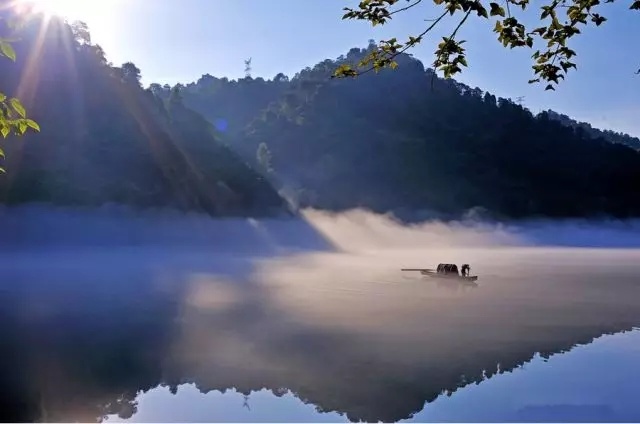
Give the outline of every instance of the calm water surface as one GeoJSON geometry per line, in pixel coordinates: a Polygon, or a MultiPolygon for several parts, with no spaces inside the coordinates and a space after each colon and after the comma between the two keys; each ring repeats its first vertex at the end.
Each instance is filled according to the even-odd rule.
{"type": "MultiPolygon", "coordinates": [[[[555,421],[600,422],[622,421],[637,422],[640,417],[640,406],[636,400],[640,389],[640,331],[636,331],[601,337],[589,345],[579,346],[567,353],[555,355],[546,360],[538,356],[514,370],[462,389],[451,396],[440,396],[407,422],[472,422],[555,421]]],[[[129,420],[111,414],[106,420],[110,422],[133,421],[138,422],[178,421],[203,422],[254,422],[258,421],[301,422],[349,422],[345,415],[335,412],[320,413],[313,404],[306,404],[289,391],[277,392],[263,389],[244,394],[235,390],[202,392],[193,384],[185,384],[175,388],[175,394],[167,386],[160,386],[138,395],[136,411],[129,420]]]]}
{"type": "Polygon", "coordinates": [[[639,421],[640,415],[636,394],[640,392],[640,335],[631,329],[640,326],[640,250],[548,248],[395,249],[355,253],[302,253],[265,257],[222,253],[213,249],[174,249],[140,247],[125,249],[88,249],[0,253],[0,359],[0,410],[4,421],[44,420],[55,421],[131,420],[136,421],[431,421],[588,420],[639,421]],[[433,266],[440,262],[469,262],[480,277],[478,288],[438,283],[399,272],[402,267],[433,266]]]}

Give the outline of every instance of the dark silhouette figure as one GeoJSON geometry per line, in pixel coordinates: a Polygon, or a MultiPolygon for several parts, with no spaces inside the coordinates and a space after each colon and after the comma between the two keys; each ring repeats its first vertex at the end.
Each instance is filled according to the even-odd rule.
{"type": "Polygon", "coordinates": [[[461,272],[462,276],[469,276],[470,272],[470,266],[467,264],[463,264],[461,268],[461,272]]]}
{"type": "Polygon", "coordinates": [[[457,265],[453,264],[439,264],[437,267],[437,273],[449,275],[459,275],[459,273],[457,265]]]}

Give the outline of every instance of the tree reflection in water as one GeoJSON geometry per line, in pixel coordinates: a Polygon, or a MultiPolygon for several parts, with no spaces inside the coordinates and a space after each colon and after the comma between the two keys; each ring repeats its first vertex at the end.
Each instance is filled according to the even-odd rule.
{"type": "MultiPolygon", "coordinates": [[[[303,401],[317,405],[317,410],[343,412],[348,420],[395,421],[409,418],[439,396],[515,368],[532,358],[537,351],[546,357],[607,333],[618,332],[640,324],[635,252],[494,250],[438,253],[471,257],[481,277],[479,288],[463,291],[444,290],[422,279],[402,279],[397,271],[406,257],[337,254],[308,254],[257,261],[241,257],[231,259],[242,273],[224,274],[225,261],[193,260],[184,263],[156,257],[146,259],[143,251],[132,257],[120,257],[113,252],[81,257],[75,254],[52,263],[42,262],[4,267],[1,297],[0,336],[4,343],[0,390],[4,420],[96,421],[114,413],[125,419],[136,413],[136,395],[163,384],[174,394],[180,384],[193,383],[204,393],[234,388],[245,395],[245,407],[252,392],[265,388],[281,395],[288,389],[303,401]],[[614,276],[602,268],[603,264],[616,271],[614,276]]],[[[414,261],[425,253],[415,252],[414,261]]]]}

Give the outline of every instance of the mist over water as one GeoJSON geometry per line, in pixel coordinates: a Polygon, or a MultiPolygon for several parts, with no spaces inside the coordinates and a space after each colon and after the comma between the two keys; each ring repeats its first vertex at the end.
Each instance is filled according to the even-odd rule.
{"type": "Polygon", "coordinates": [[[314,210],[303,210],[297,218],[284,217],[267,219],[237,218],[215,219],[205,215],[167,210],[136,210],[121,206],[105,206],[101,208],[71,208],[40,205],[28,205],[15,207],[0,206],[0,218],[4,224],[0,247],[12,250],[23,248],[30,249],[78,245],[82,246],[109,247],[154,245],[163,247],[182,246],[219,247],[221,251],[273,252],[277,249],[310,250],[366,251],[380,249],[421,249],[426,247],[535,246],[607,247],[640,247],[640,221],[589,220],[486,222],[475,220],[451,221],[430,220],[421,223],[405,224],[391,215],[382,215],[359,209],[336,213],[314,210]]]}
{"type": "Polygon", "coordinates": [[[135,419],[137,393],[162,385],[192,384],[200,391],[235,389],[243,394],[264,389],[290,393],[324,411],[341,412],[348,420],[395,421],[409,418],[441,395],[513,368],[539,354],[546,357],[608,333],[614,333],[640,326],[640,281],[639,225],[634,222],[522,222],[518,223],[438,222],[404,225],[393,218],[357,210],[339,214],[305,210],[298,219],[216,219],[195,215],[103,209],[96,211],[38,207],[4,208],[0,215],[6,230],[0,238],[0,299],[2,319],[0,335],[9,347],[0,358],[0,396],[7,419],[91,420],[113,414],[135,419]],[[479,279],[477,288],[437,282],[399,271],[403,268],[433,268],[440,262],[469,263],[479,279]]]}
{"type": "Polygon", "coordinates": [[[330,247],[307,223],[300,219],[276,218],[258,220],[250,218],[234,218],[214,219],[209,216],[195,213],[186,213],[170,210],[137,210],[121,206],[107,206],[100,208],[67,208],[36,205],[9,208],[0,206],[0,218],[4,225],[0,247],[8,250],[25,249],[72,248],[76,246],[114,248],[140,246],[153,246],[170,249],[188,247],[216,248],[220,253],[231,252],[242,252],[254,254],[274,253],[279,249],[308,250],[322,250],[330,247]]]}
{"type": "Polygon", "coordinates": [[[345,250],[360,250],[404,248],[447,247],[457,246],[468,247],[493,246],[559,246],[582,247],[640,247],[640,221],[592,220],[525,220],[506,222],[486,222],[479,220],[448,221],[430,220],[415,224],[405,224],[391,215],[382,215],[359,209],[355,209],[342,213],[333,213],[315,210],[303,210],[303,216],[331,241],[345,250]]]}

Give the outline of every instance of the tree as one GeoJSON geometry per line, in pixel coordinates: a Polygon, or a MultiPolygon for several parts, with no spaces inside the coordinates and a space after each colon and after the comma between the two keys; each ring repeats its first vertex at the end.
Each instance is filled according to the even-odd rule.
{"type": "Polygon", "coordinates": [[[131,62],[127,62],[122,65],[121,70],[122,68],[123,80],[125,81],[139,86],[141,78],[141,71],[136,65],[131,62]]]}
{"type": "MultiPolygon", "coordinates": [[[[395,58],[421,42],[447,15],[459,17],[459,21],[449,36],[443,37],[436,50],[433,68],[448,78],[461,72],[467,63],[463,40],[457,40],[458,31],[472,15],[485,20],[495,18],[494,31],[497,35],[497,39],[504,47],[536,49],[532,55],[534,62],[532,66],[534,77],[528,83],[545,82],[547,90],[554,90],[570,69],[577,67],[572,59],[577,53],[566,45],[572,37],[581,33],[581,28],[591,25],[601,26],[607,19],[598,12],[602,6],[600,0],[546,0],[540,7],[540,26],[532,29],[526,27],[516,15],[530,7],[530,0],[498,0],[491,2],[484,0],[432,0],[442,11],[435,19],[428,20],[429,24],[418,34],[400,42],[395,38],[381,41],[365,58],[353,65],[343,63],[335,72],[334,77],[355,77],[364,73],[398,66],[395,58]],[[541,48],[536,48],[540,43],[545,45],[541,48]]],[[[401,0],[362,0],[356,8],[346,7],[343,18],[370,22],[373,26],[385,24],[399,13],[417,13],[427,2],[423,0],[406,0],[407,5],[400,5],[401,0]]],[[[640,10],[640,0],[631,0],[630,10],[640,10]]],[[[605,0],[604,3],[612,3],[616,0],[605,0]]]]}
{"type": "Polygon", "coordinates": [[[85,22],[80,21],[76,21],[70,24],[70,25],[75,41],[81,45],[91,45],[91,37],[90,32],[88,26],[85,22]]]}
{"type": "Polygon", "coordinates": [[[182,84],[178,83],[171,90],[169,97],[169,104],[172,105],[182,105],[183,103],[183,97],[182,92],[183,88],[184,88],[182,84]]]}
{"type": "Polygon", "coordinates": [[[149,90],[155,95],[160,95],[164,90],[162,86],[160,84],[156,83],[151,83],[149,86],[149,90]]]}
{"type": "MultiPolygon", "coordinates": [[[[25,108],[17,98],[8,96],[0,92],[0,133],[4,139],[12,133],[18,136],[24,135],[29,128],[35,131],[40,131],[39,125],[34,121],[27,117],[25,108]]],[[[15,31],[18,27],[15,21],[12,21],[0,15],[0,52],[0,56],[16,61],[16,54],[11,42],[16,41],[15,35],[15,31]]],[[[4,158],[4,152],[0,148],[0,158],[4,158]]],[[[5,173],[4,169],[0,166],[0,173],[5,173]]]]}
{"type": "Polygon", "coordinates": [[[272,171],[272,156],[270,151],[266,143],[262,142],[258,145],[257,154],[257,159],[258,163],[264,170],[264,171],[268,173],[272,171]]]}
{"type": "Polygon", "coordinates": [[[276,82],[280,82],[284,83],[289,82],[289,77],[282,73],[278,73],[274,78],[273,80],[276,82]]]}

